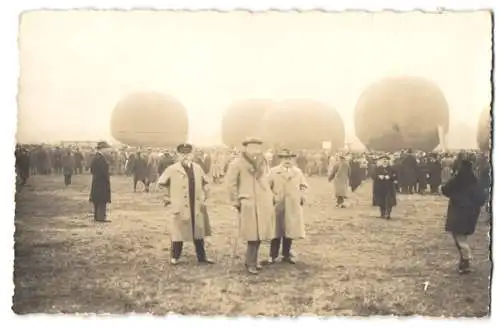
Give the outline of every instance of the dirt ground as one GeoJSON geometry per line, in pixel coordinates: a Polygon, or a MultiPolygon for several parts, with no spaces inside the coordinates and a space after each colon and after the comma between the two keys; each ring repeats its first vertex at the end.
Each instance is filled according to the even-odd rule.
{"type": "MultiPolygon", "coordinates": [[[[389,221],[377,218],[377,209],[371,206],[371,185],[368,181],[349,197],[348,209],[336,209],[332,200],[333,187],[323,178],[310,178],[310,201],[305,207],[307,239],[294,242],[294,251],[300,258],[295,266],[286,263],[265,267],[260,276],[248,276],[243,268],[244,242],[235,243],[237,220],[235,213],[228,205],[224,185],[213,185],[209,205],[213,234],[206,242],[209,256],[218,262],[213,266],[197,265],[193,245],[186,245],[182,264],[177,267],[169,266],[168,212],[163,206],[161,193],[133,193],[130,178],[112,177],[112,201],[109,224],[100,225],[92,223],[88,199],[90,175],[74,176],[73,186],[64,189],[62,176],[34,176],[17,196],[15,247],[15,290],[13,310],[17,313],[105,313],[146,312],[162,315],[172,312],[183,314],[240,316],[245,315],[277,316],[282,315],[362,315],[484,316],[489,314],[490,292],[489,226],[485,217],[481,217],[476,234],[470,239],[474,254],[473,271],[468,277],[456,274],[457,254],[452,238],[443,231],[446,199],[439,196],[399,195],[393,219],[389,221]],[[231,257],[236,248],[236,259],[231,257]]],[[[268,243],[261,248],[262,258],[268,255],[268,243]]]]}

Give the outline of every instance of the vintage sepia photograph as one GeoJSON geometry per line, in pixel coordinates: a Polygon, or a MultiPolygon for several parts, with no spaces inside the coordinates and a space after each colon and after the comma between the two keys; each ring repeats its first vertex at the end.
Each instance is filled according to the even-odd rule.
{"type": "Polygon", "coordinates": [[[245,316],[366,316],[490,317],[492,260],[491,247],[492,200],[493,12],[486,10],[425,12],[365,11],[267,11],[69,10],[27,10],[19,16],[18,44],[19,66],[15,175],[14,294],[11,307],[15,314],[169,314],[240,317],[245,316]]]}

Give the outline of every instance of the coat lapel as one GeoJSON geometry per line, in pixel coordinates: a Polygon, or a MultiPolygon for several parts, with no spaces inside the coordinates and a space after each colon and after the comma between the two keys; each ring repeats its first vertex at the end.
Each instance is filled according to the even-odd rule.
{"type": "Polygon", "coordinates": [[[183,165],[179,162],[178,162],[174,164],[175,170],[184,178],[188,177],[187,176],[187,174],[182,166],[183,165]]]}

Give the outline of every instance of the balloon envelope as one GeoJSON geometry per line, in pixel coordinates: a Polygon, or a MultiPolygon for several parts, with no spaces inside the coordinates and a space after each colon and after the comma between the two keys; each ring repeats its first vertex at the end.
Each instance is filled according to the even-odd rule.
{"type": "Polygon", "coordinates": [[[276,105],[276,108],[268,113],[264,120],[262,129],[265,141],[276,148],[287,148],[295,150],[302,149],[321,149],[324,142],[329,142],[331,149],[338,149],[344,147],[345,141],[345,130],[343,122],[339,114],[334,108],[322,103],[310,100],[286,100],[276,105]]]}
{"type": "Polygon", "coordinates": [[[173,98],[163,94],[154,92],[148,92],[146,93],[138,93],[130,95],[121,100],[116,106],[111,117],[111,133],[114,138],[120,142],[131,146],[168,147],[173,147],[179,144],[187,141],[188,131],[188,120],[187,111],[180,102],[173,98]]]}
{"type": "Polygon", "coordinates": [[[225,112],[222,119],[222,139],[224,144],[229,147],[239,147],[244,139],[250,137],[261,137],[261,127],[262,121],[266,114],[274,108],[274,101],[263,99],[248,99],[232,104],[225,112]]]}
{"type": "Polygon", "coordinates": [[[391,152],[407,148],[417,149],[429,152],[435,149],[440,143],[438,128],[442,126],[442,131],[446,134],[449,128],[449,110],[447,102],[440,89],[433,83],[425,79],[414,77],[395,77],[384,79],[368,87],[360,97],[355,107],[355,129],[357,137],[368,149],[391,152]]]}
{"type": "Polygon", "coordinates": [[[478,145],[481,150],[486,151],[490,149],[491,132],[492,128],[491,123],[491,114],[490,107],[488,106],[483,109],[480,116],[478,122],[477,137],[477,141],[478,145]]]}

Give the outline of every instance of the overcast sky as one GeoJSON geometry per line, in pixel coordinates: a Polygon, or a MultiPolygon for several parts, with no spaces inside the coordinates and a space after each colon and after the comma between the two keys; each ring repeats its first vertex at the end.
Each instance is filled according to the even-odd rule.
{"type": "Polygon", "coordinates": [[[414,13],[276,13],[227,13],[207,12],[189,13],[150,11],[137,12],[117,11],[49,11],[25,13],[21,19],[19,41],[20,50],[19,141],[49,141],[110,138],[109,120],[114,106],[120,98],[131,92],[142,91],[160,91],[176,97],[189,110],[190,126],[190,141],[197,143],[215,143],[220,141],[220,122],[222,113],[231,102],[244,98],[310,98],[330,104],[337,108],[345,123],[349,141],[353,133],[353,113],[358,97],[366,86],[381,78],[393,75],[415,75],[431,79],[441,88],[449,104],[451,121],[450,146],[465,134],[453,126],[471,126],[472,132],[464,142],[475,144],[475,130],[480,111],[490,103],[491,37],[491,20],[488,12],[432,14],[414,13]]]}

